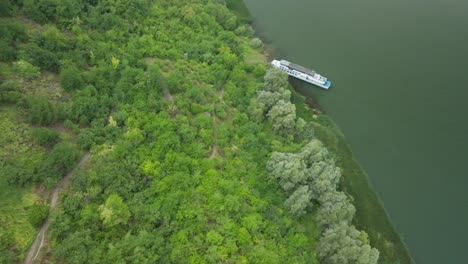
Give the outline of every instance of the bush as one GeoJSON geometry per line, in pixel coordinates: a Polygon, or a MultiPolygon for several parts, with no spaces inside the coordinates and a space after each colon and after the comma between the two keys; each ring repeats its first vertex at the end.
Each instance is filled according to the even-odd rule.
{"type": "Polygon", "coordinates": [[[261,39],[257,38],[253,38],[250,42],[250,45],[252,48],[259,49],[263,48],[263,41],[262,43],[261,39]]]}
{"type": "Polygon", "coordinates": [[[13,63],[13,68],[18,75],[22,78],[28,80],[36,78],[40,76],[40,68],[35,66],[28,62],[23,60],[19,60],[19,61],[13,63]]]}
{"type": "Polygon", "coordinates": [[[2,82],[0,81],[1,82],[0,87],[0,103],[3,102],[9,103],[13,102],[17,102],[21,97],[21,93],[19,91],[20,84],[17,81],[13,80],[7,80],[9,81],[2,82]]]}
{"type": "MultiPolygon", "coordinates": [[[[0,60],[5,61],[10,61],[16,59],[17,53],[15,46],[17,42],[26,40],[27,36],[25,28],[21,23],[12,21],[2,21],[0,24],[0,60]]],[[[0,14],[2,7],[0,3],[0,14]]]]}
{"type": "Polygon", "coordinates": [[[44,147],[52,147],[57,143],[60,141],[59,133],[54,130],[45,128],[38,128],[33,131],[33,135],[38,144],[44,147]]]}
{"type": "Polygon", "coordinates": [[[3,61],[10,61],[15,59],[16,57],[16,52],[15,48],[10,45],[7,40],[1,39],[0,40],[0,60],[3,61]]]}
{"type": "Polygon", "coordinates": [[[11,16],[13,13],[14,7],[10,0],[1,0],[0,3],[0,17],[9,16],[11,16]]]}
{"type": "Polygon", "coordinates": [[[73,90],[80,89],[84,84],[84,83],[80,74],[77,68],[73,66],[69,66],[61,70],[60,74],[60,78],[61,82],[63,88],[66,90],[73,90]]]}
{"type": "Polygon", "coordinates": [[[48,215],[49,211],[49,206],[41,204],[35,204],[28,208],[28,220],[30,224],[36,228],[39,228],[44,222],[48,215]]]}
{"type": "Polygon", "coordinates": [[[25,164],[23,164],[16,162],[12,161],[8,161],[3,164],[0,164],[3,167],[0,171],[0,177],[4,177],[9,185],[15,186],[18,187],[23,187],[31,183],[32,178],[32,174],[31,171],[25,168],[25,164]]]}
{"type": "Polygon", "coordinates": [[[125,120],[128,118],[128,114],[124,109],[113,114],[113,118],[116,122],[118,126],[123,126],[125,124],[125,120]]]}
{"type": "Polygon", "coordinates": [[[79,154],[78,150],[71,144],[64,143],[56,145],[43,164],[36,176],[36,182],[47,182],[52,183],[56,180],[61,178],[66,175],[75,164],[76,161],[78,160],[79,154]]]}
{"type": "Polygon", "coordinates": [[[19,254],[16,252],[15,243],[14,233],[11,229],[0,225],[0,263],[15,263],[15,254],[19,254]]]}
{"type": "Polygon", "coordinates": [[[255,77],[259,78],[264,76],[266,72],[266,66],[265,68],[264,64],[257,64],[253,70],[253,73],[255,77]]]}
{"type": "Polygon", "coordinates": [[[29,112],[28,121],[33,125],[37,124],[42,125],[50,125],[56,122],[58,118],[56,107],[45,98],[37,97],[30,97],[26,99],[26,106],[29,112]]]}
{"type": "Polygon", "coordinates": [[[47,23],[49,21],[54,18],[56,11],[58,2],[55,0],[23,0],[23,10],[26,15],[30,18],[38,23],[43,24],[47,23]]]}
{"type": "Polygon", "coordinates": [[[77,143],[81,149],[85,150],[89,150],[95,142],[94,143],[95,137],[95,136],[92,130],[90,129],[83,129],[79,132],[81,133],[78,135],[77,143]]]}
{"type": "Polygon", "coordinates": [[[38,66],[43,70],[51,71],[56,72],[58,71],[58,58],[56,54],[40,47],[35,43],[28,43],[30,44],[23,45],[21,50],[20,57],[21,58],[28,61],[31,61],[31,63],[38,66]]]}

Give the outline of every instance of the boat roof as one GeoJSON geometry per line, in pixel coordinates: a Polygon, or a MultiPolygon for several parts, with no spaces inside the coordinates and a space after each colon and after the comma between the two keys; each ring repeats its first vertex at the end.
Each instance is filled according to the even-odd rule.
{"type": "Polygon", "coordinates": [[[316,72],[312,70],[296,64],[290,62],[285,60],[281,60],[281,64],[282,64],[291,68],[295,70],[300,71],[307,74],[312,75],[314,75],[316,72]]]}

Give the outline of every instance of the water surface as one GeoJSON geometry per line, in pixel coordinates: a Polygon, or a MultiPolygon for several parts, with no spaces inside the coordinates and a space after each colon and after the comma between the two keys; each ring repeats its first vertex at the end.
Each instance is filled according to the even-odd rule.
{"type": "Polygon", "coordinates": [[[303,83],[298,89],[302,92],[317,98],[322,107],[342,129],[359,160],[369,175],[377,193],[381,198],[393,222],[407,243],[415,261],[419,263],[468,263],[468,194],[466,190],[468,186],[468,56],[468,1],[456,0],[396,0],[390,1],[360,0],[245,0],[256,21],[256,27],[266,39],[270,41],[278,56],[314,69],[331,79],[333,86],[328,92],[303,83]]]}

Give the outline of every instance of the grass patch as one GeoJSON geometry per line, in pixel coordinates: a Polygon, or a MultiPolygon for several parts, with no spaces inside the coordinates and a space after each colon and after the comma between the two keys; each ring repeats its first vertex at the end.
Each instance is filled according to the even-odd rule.
{"type": "Polygon", "coordinates": [[[21,120],[14,107],[0,107],[0,128],[2,132],[0,134],[0,196],[0,229],[11,231],[15,242],[15,250],[21,255],[17,256],[22,259],[26,250],[32,242],[38,230],[30,224],[28,220],[28,208],[34,204],[39,199],[35,193],[34,187],[29,186],[24,188],[15,187],[7,183],[3,163],[7,159],[15,159],[22,163],[33,167],[35,163],[43,161],[43,150],[39,147],[35,146],[31,137],[31,128],[21,120]]]}
{"type": "Polygon", "coordinates": [[[342,181],[340,185],[341,189],[353,197],[353,203],[356,208],[356,214],[353,220],[353,224],[359,229],[364,230],[368,233],[371,245],[380,251],[379,263],[383,264],[414,263],[404,242],[392,224],[381,202],[371,186],[368,176],[354,157],[350,147],[341,131],[331,118],[325,115],[319,115],[317,119],[313,119],[313,112],[305,103],[305,98],[292,89],[292,101],[296,106],[296,111],[297,115],[307,121],[313,121],[315,129],[315,136],[326,146],[328,150],[334,154],[338,165],[342,170],[342,181]]]}
{"type": "Polygon", "coordinates": [[[20,259],[24,258],[24,253],[33,241],[37,231],[36,227],[35,229],[28,220],[28,208],[32,206],[38,199],[38,198],[35,194],[33,187],[23,188],[18,188],[10,186],[3,177],[0,177],[0,201],[0,229],[4,229],[12,231],[16,246],[17,251],[20,253],[19,257],[20,259]]]}

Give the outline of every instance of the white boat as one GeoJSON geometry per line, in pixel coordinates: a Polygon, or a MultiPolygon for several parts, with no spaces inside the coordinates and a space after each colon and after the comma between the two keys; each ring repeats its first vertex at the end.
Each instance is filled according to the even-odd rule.
{"type": "Polygon", "coordinates": [[[322,88],[327,89],[331,87],[331,82],[324,77],[312,70],[308,69],[304,67],[290,62],[285,60],[273,60],[271,63],[273,66],[285,72],[289,75],[309,83],[313,84],[322,88]]]}

